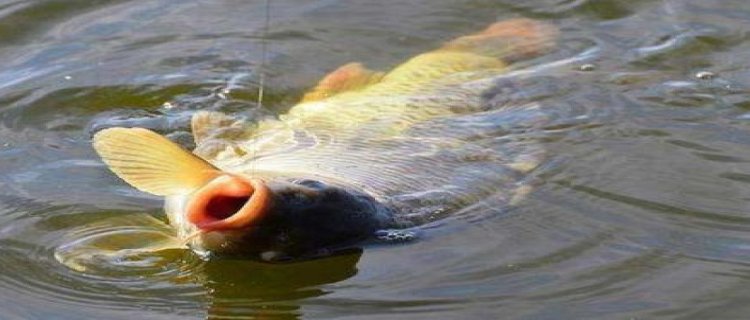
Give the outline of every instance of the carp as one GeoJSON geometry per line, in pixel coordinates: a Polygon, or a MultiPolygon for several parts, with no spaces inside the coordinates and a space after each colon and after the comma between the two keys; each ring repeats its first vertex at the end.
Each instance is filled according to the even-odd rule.
{"type": "Polygon", "coordinates": [[[155,132],[140,128],[110,128],[99,131],[93,137],[94,148],[111,170],[126,182],[141,191],[165,197],[165,211],[178,236],[194,251],[203,253],[283,258],[313,256],[361,243],[382,231],[408,228],[439,219],[489,197],[501,197],[500,203],[511,204],[522,192],[519,181],[540,163],[540,152],[534,147],[501,135],[486,135],[483,130],[494,126],[497,119],[506,121],[514,109],[535,107],[496,105],[487,93],[497,88],[497,77],[513,69],[516,62],[545,53],[553,47],[557,29],[551,25],[527,19],[513,19],[495,23],[480,32],[450,40],[435,50],[415,56],[387,72],[371,70],[360,63],[349,63],[328,74],[294,106],[278,117],[250,123],[219,112],[199,111],[192,118],[191,127],[196,147],[191,152],[155,132]]]}

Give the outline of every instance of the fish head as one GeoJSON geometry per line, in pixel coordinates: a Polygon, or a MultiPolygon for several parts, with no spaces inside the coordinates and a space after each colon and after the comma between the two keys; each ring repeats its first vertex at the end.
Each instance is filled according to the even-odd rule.
{"type": "Polygon", "coordinates": [[[167,215],[191,248],[200,254],[255,256],[265,260],[279,260],[324,255],[365,239],[387,224],[391,215],[391,210],[373,197],[352,187],[324,182],[320,179],[303,178],[299,179],[288,178],[262,179],[240,174],[222,174],[188,196],[167,197],[167,215]]]}

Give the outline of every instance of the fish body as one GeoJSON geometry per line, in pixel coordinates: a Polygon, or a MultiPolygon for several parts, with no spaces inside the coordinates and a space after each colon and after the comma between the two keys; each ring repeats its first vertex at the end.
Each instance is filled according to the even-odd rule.
{"type": "Polygon", "coordinates": [[[357,63],[347,64],[329,74],[286,113],[277,118],[250,124],[218,112],[198,112],[191,121],[196,147],[190,154],[157,134],[144,129],[111,128],[96,133],[93,146],[116,174],[138,189],[165,197],[167,216],[178,232],[196,251],[267,256],[301,256],[367,239],[380,229],[401,228],[423,223],[497,193],[498,188],[506,188],[509,201],[513,197],[519,177],[538,165],[539,153],[527,147],[507,141],[505,150],[496,146],[505,142],[484,135],[482,127],[493,126],[492,119],[507,120],[507,109],[490,104],[485,93],[495,85],[493,79],[507,71],[514,61],[539,54],[551,48],[557,29],[546,24],[526,19],[515,19],[493,24],[482,32],[458,38],[433,51],[416,56],[388,72],[372,71],[357,63]]]}

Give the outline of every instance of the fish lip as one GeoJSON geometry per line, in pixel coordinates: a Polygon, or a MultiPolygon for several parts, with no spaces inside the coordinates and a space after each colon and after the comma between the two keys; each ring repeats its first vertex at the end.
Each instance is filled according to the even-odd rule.
{"type": "Polygon", "coordinates": [[[240,175],[224,174],[211,181],[191,195],[186,207],[186,220],[203,232],[223,231],[247,228],[251,226],[268,212],[270,208],[272,195],[270,190],[263,180],[255,178],[248,178],[240,175]],[[212,203],[218,197],[241,199],[246,197],[247,199],[236,212],[224,217],[218,217],[210,212],[212,203]]]}

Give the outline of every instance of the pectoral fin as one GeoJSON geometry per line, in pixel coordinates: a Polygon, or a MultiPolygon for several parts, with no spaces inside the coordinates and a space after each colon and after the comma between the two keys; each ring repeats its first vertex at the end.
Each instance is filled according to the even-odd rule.
{"type": "Polygon", "coordinates": [[[156,195],[163,196],[189,193],[201,187],[220,174],[219,169],[164,137],[150,130],[139,128],[111,128],[98,132],[93,139],[93,146],[102,159],[115,174],[134,187],[142,191],[156,195]]]}
{"type": "Polygon", "coordinates": [[[307,102],[319,100],[344,92],[358,90],[377,82],[383,77],[383,73],[371,70],[366,68],[360,63],[349,63],[338,68],[321,79],[315,88],[303,96],[302,102],[307,102]]]}

